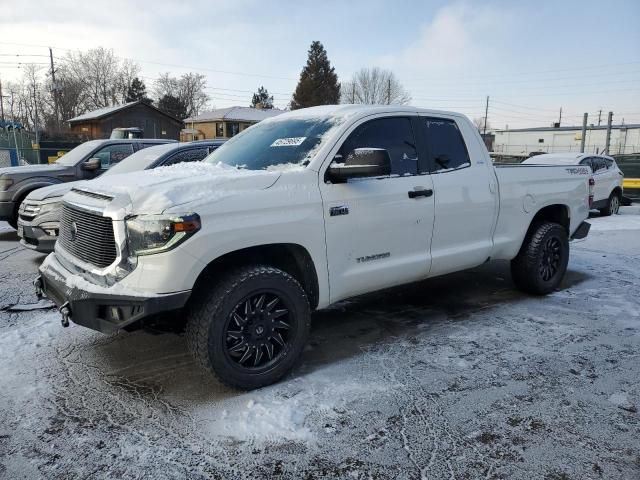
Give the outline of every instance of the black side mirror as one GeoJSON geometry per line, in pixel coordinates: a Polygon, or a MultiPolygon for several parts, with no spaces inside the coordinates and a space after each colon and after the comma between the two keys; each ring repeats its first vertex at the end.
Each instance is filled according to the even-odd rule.
{"type": "Polygon", "coordinates": [[[82,170],[90,171],[94,171],[99,169],[101,165],[101,162],[99,158],[90,158],[82,163],[81,166],[82,170]]]}
{"type": "Polygon", "coordinates": [[[374,148],[358,148],[349,153],[344,163],[333,161],[328,170],[330,180],[340,184],[351,178],[356,178],[386,176],[390,175],[391,171],[391,163],[389,154],[386,149],[374,148]]]}

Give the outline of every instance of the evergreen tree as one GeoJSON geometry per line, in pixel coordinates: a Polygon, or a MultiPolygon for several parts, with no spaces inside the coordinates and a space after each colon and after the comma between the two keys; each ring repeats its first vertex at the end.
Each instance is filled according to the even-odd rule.
{"type": "Polygon", "coordinates": [[[326,51],[320,41],[313,41],[309,50],[307,62],[301,73],[299,82],[293,95],[291,103],[291,109],[297,109],[319,105],[336,104],[340,102],[340,86],[335,70],[330,64],[326,51]]]}
{"type": "Polygon", "coordinates": [[[256,94],[254,92],[251,105],[252,108],[269,109],[274,108],[273,102],[274,98],[272,95],[270,96],[267,90],[262,86],[260,86],[256,94]]]}
{"type": "Polygon", "coordinates": [[[158,102],[158,109],[180,120],[184,120],[187,116],[187,106],[184,101],[179,98],[169,94],[165,94],[158,102]]]}
{"type": "Polygon", "coordinates": [[[154,101],[146,96],[146,87],[143,81],[136,77],[134,77],[127,89],[125,100],[127,102],[141,101],[150,104],[154,101]]]}

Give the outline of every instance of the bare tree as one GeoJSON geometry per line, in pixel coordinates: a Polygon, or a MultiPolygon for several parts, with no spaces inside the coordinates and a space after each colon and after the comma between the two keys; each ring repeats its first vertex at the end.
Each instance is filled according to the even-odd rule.
{"type": "Polygon", "coordinates": [[[205,93],[206,83],[206,77],[201,74],[192,72],[183,75],[179,79],[172,76],[168,73],[161,74],[155,82],[154,89],[154,93],[159,102],[162,98],[173,98],[178,100],[180,104],[184,105],[186,113],[186,117],[197,115],[201,110],[209,101],[209,96],[205,93]]]}
{"type": "MultiPolygon", "coordinates": [[[[483,132],[484,130],[484,117],[477,117],[473,119],[474,126],[475,125],[479,132],[483,132]]],[[[489,121],[487,121],[486,125],[486,129],[488,130],[492,129],[489,121]]]]}
{"type": "Polygon", "coordinates": [[[131,60],[122,60],[113,53],[113,51],[99,47],[83,52],[69,52],[63,61],[64,74],[72,87],[78,103],[76,110],[80,113],[90,110],[107,107],[124,103],[127,91],[133,80],[139,73],[139,66],[131,60]],[[81,86],[81,92],[76,91],[81,86]]]}
{"type": "Polygon", "coordinates": [[[347,82],[342,85],[342,103],[369,104],[382,104],[386,105],[393,104],[403,105],[408,104],[411,100],[411,96],[398,81],[393,72],[376,67],[372,68],[364,68],[355,73],[350,82],[347,82]]]}

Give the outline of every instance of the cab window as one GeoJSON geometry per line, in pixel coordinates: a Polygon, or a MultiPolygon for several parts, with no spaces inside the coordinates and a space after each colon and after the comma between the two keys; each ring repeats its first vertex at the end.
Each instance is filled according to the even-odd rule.
{"type": "Polygon", "coordinates": [[[109,145],[99,150],[93,154],[93,158],[100,158],[101,170],[106,170],[118,163],[133,153],[133,144],[112,144],[114,145],[109,145]]]}
{"type": "Polygon", "coordinates": [[[418,155],[410,117],[391,117],[372,120],[357,127],[342,145],[334,161],[343,161],[358,148],[376,148],[385,149],[388,153],[390,158],[392,175],[414,175],[418,173],[418,155]]]}

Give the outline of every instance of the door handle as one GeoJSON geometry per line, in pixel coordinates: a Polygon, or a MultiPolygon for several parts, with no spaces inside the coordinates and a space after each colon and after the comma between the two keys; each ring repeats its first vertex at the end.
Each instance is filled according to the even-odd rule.
{"type": "Polygon", "coordinates": [[[408,192],[408,197],[410,198],[425,197],[429,197],[433,195],[433,190],[431,189],[425,189],[421,190],[412,190],[408,192]]]}

